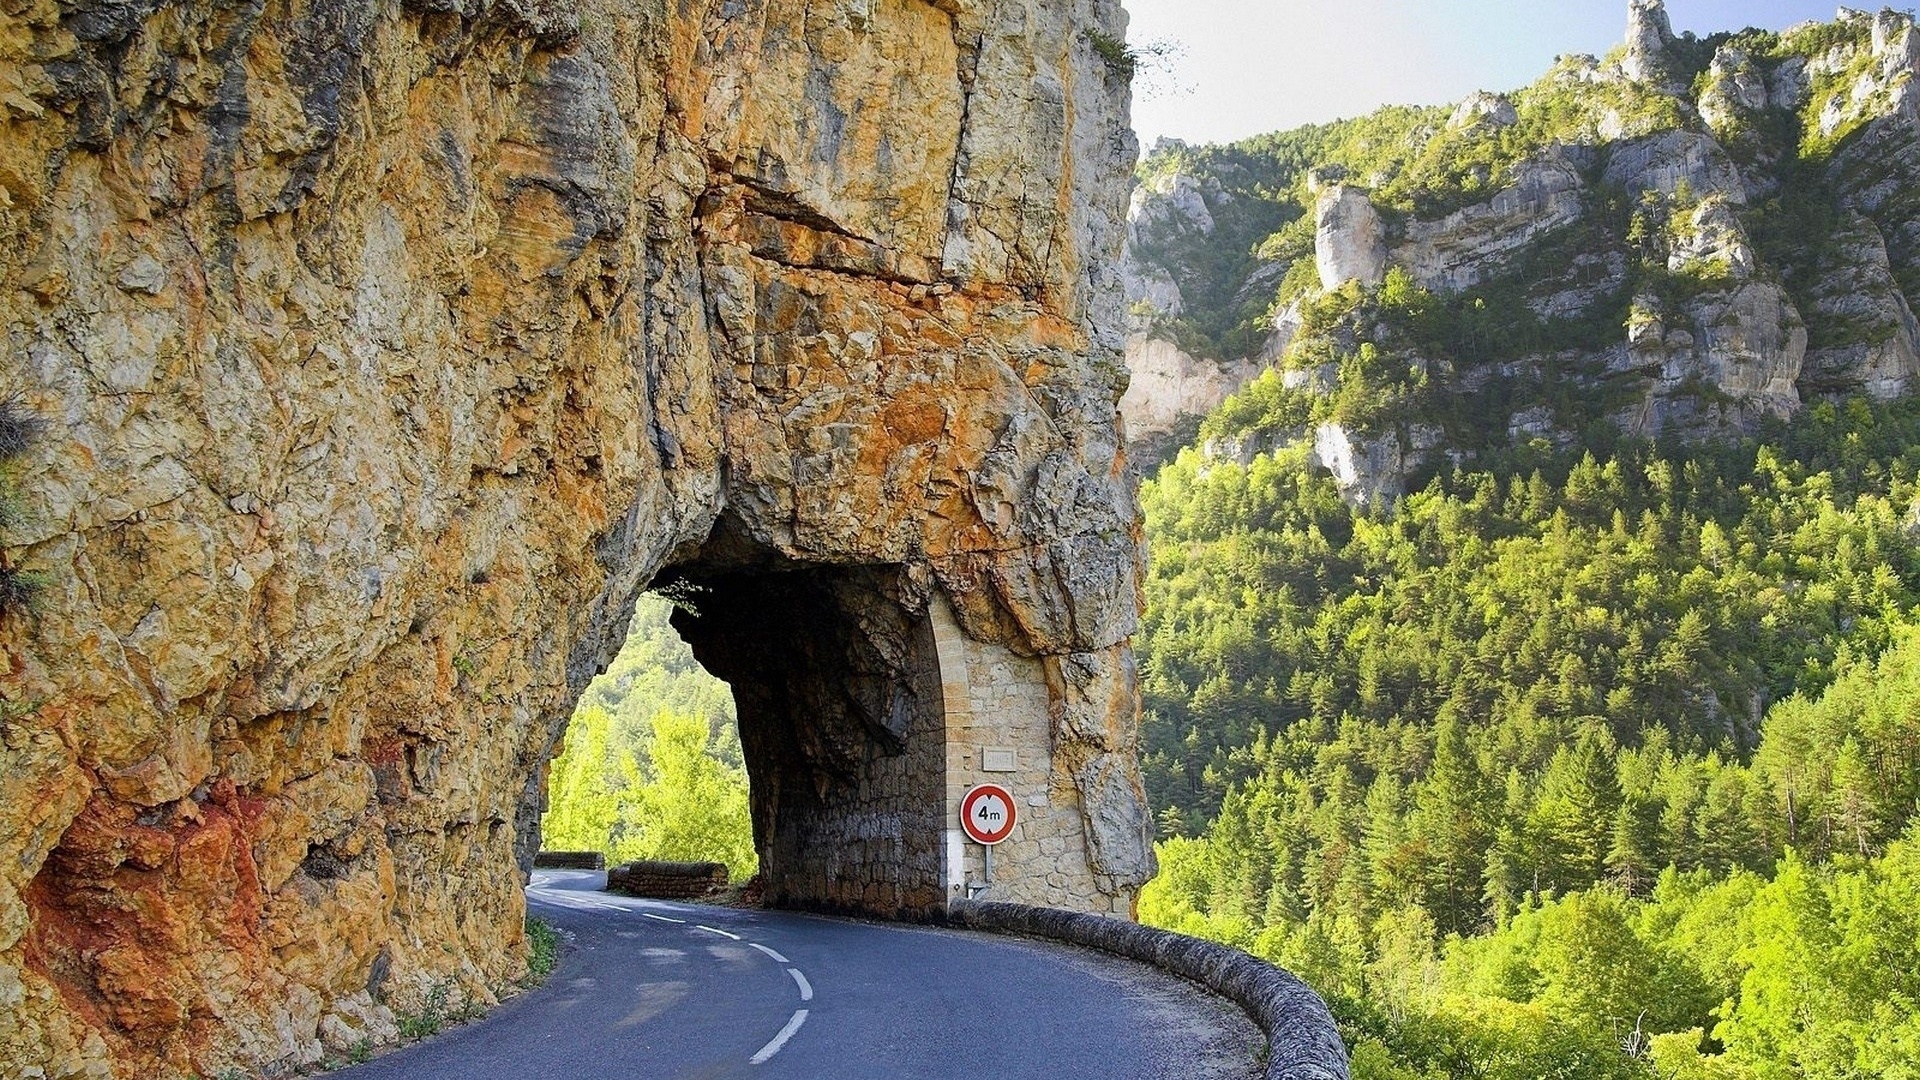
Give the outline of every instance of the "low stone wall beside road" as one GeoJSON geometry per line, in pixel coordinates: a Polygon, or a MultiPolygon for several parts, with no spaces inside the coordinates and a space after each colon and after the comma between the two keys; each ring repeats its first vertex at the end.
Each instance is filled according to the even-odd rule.
{"type": "Polygon", "coordinates": [[[1347,1055],[1331,1013],[1320,996],[1294,975],[1237,949],[1119,919],[1060,910],[994,902],[956,901],[949,906],[950,924],[976,930],[1041,937],[1100,950],[1150,964],[1203,985],[1240,1005],[1268,1036],[1270,1049],[1265,1074],[1266,1080],[1350,1080],[1347,1055]]]}
{"type": "Polygon", "coordinates": [[[601,853],[588,851],[542,851],[535,854],[534,867],[538,869],[605,870],[605,859],[601,853]]]}
{"type": "Polygon", "coordinates": [[[727,886],[729,879],[729,870],[725,865],[717,862],[685,863],[650,861],[637,861],[616,867],[608,872],[607,890],[640,897],[663,899],[696,899],[727,886]]]}

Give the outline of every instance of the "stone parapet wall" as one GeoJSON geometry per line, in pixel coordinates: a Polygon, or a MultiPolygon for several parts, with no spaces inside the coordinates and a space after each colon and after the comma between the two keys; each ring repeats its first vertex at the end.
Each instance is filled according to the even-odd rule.
{"type": "Polygon", "coordinates": [[[1180,934],[1096,915],[1010,903],[962,901],[950,906],[950,922],[964,928],[1045,938],[1101,950],[1152,965],[1195,982],[1241,1006],[1269,1038],[1269,1047],[1262,1073],[1264,1080],[1349,1080],[1349,1060],[1335,1020],[1320,996],[1294,975],[1240,950],[1180,934]]]}
{"type": "Polygon", "coordinates": [[[724,864],[711,862],[697,863],[639,861],[620,865],[608,871],[606,886],[608,890],[640,897],[666,899],[696,899],[725,888],[729,881],[729,870],[724,864]]]}
{"type": "Polygon", "coordinates": [[[536,868],[582,870],[597,871],[605,869],[605,856],[599,852],[577,851],[558,851],[542,850],[536,854],[532,864],[536,868]]]}

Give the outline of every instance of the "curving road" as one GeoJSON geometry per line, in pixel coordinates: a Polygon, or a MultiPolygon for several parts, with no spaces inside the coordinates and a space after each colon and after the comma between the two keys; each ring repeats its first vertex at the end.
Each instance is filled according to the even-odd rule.
{"type": "Polygon", "coordinates": [[[1264,1040],[1237,1008],[1176,978],[1137,964],[1067,947],[953,931],[651,901],[604,894],[601,873],[538,870],[527,893],[531,910],[571,939],[547,986],[511,1001],[484,1020],[333,1075],[361,1080],[545,1080],[752,1078],[756,1080],[1045,1080],[1248,1080],[1264,1040]]]}

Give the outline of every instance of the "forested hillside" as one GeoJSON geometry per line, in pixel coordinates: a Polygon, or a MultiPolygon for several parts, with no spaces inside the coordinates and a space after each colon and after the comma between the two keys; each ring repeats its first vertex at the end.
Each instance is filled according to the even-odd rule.
{"type": "Polygon", "coordinates": [[[1165,147],[1144,165],[1135,233],[1136,328],[1206,358],[1260,357],[1268,369],[1197,423],[1201,434],[1143,486],[1151,562],[1140,646],[1149,795],[1160,815],[1162,876],[1141,897],[1144,919],[1241,945],[1294,969],[1328,995],[1347,1030],[1360,1080],[1595,1078],[1794,1080],[1920,1076],[1920,414],[1909,297],[1920,284],[1913,148],[1920,136],[1911,16],[1851,14],[1784,32],[1672,37],[1656,2],[1638,0],[1625,49],[1603,60],[1570,56],[1532,88],[1443,110],[1402,109],[1223,147],[1165,147]]]}
{"type": "Polygon", "coordinates": [[[1387,511],[1351,507],[1295,453],[1218,463],[1189,450],[1144,489],[1153,561],[1142,646],[1150,795],[1162,812],[1162,874],[1141,901],[1147,920],[1245,946],[1295,969],[1332,997],[1362,1048],[1357,1076],[1637,1076],[1657,1062],[1660,1076],[1883,1076],[1920,1034],[1920,869],[1912,820],[1920,801],[1920,531],[1914,511],[1920,468],[1920,407],[1824,406],[1758,440],[1700,446],[1623,443],[1606,456],[1572,452],[1446,475],[1387,511]],[[1637,1029],[1653,1038],[1622,1054],[1619,1041],[1637,1029]]]}

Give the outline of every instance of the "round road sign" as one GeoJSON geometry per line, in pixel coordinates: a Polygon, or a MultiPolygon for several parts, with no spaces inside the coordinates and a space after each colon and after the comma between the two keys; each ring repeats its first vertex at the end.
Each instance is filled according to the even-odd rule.
{"type": "Polygon", "coordinates": [[[973,840],[984,845],[995,845],[1007,839],[1015,826],[1017,815],[1015,800],[1007,789],[997,784],[985,783],[969,789],[961,800],[960,814],[963,830],[973,840]]]}

